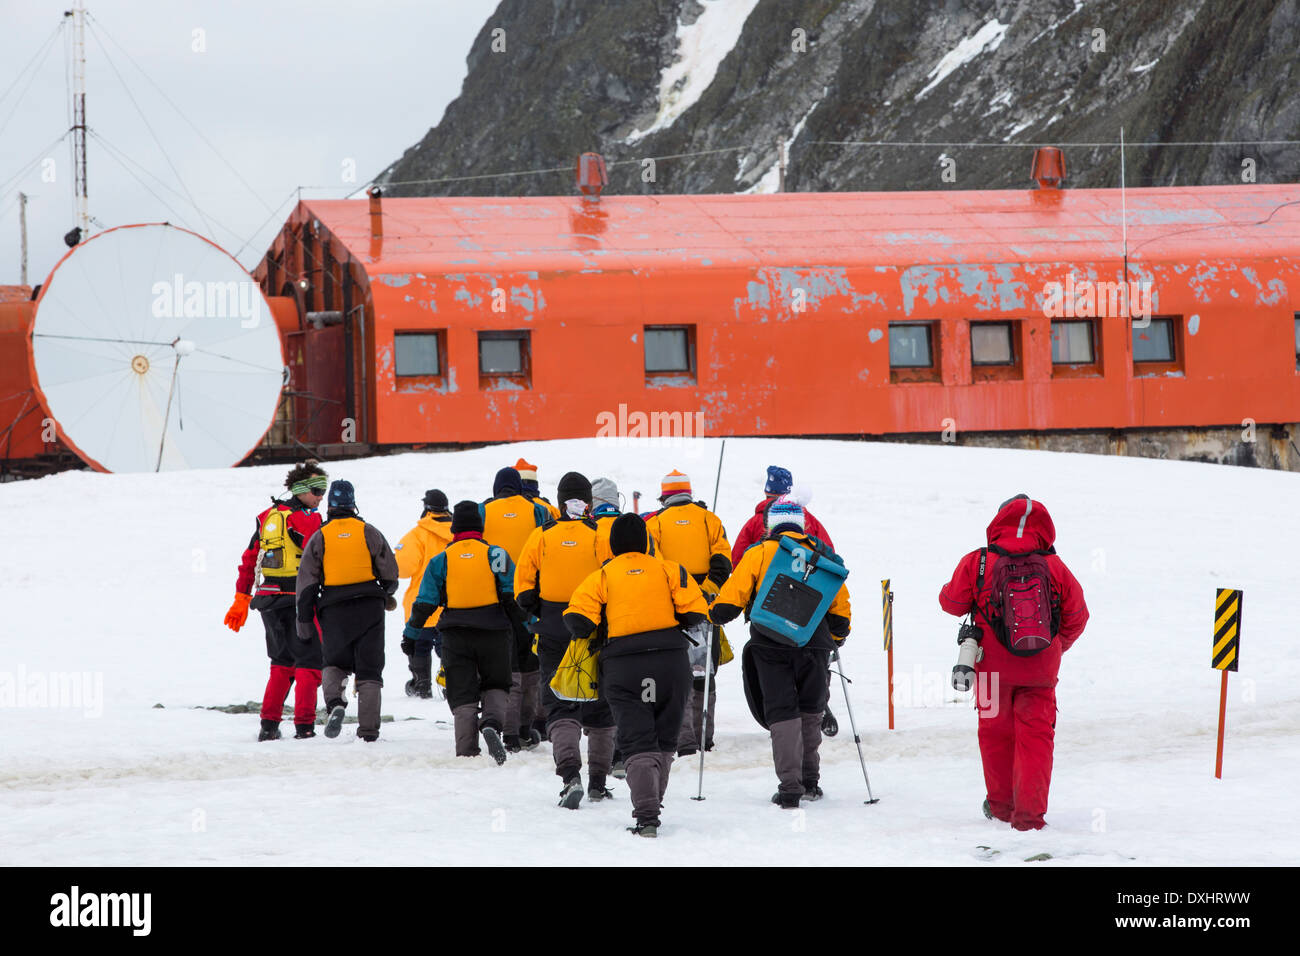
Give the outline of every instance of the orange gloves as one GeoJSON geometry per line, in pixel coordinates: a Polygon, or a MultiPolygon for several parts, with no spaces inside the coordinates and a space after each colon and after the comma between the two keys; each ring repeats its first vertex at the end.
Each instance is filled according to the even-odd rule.
{"type": "Polygon", "coordinates": [[[251,595],[243,593],[236,593],[234,600],[224,619],[225,625],[233,631],[238,632],[246,622],[248,614],[251,595]]]}

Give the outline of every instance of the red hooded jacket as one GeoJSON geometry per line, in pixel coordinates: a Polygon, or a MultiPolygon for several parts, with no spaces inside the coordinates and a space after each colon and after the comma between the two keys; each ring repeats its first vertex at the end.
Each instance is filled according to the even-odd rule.
{"type": "MultiPolygon", "coordinates": [[[[751,546],[761,541],[767,536],[766,517],[767,510],[774,499],[766,499],[755,506],[755,513],[743,526],[732,547],[732,568],[737,566],[743,553],[751,546]]],[[[811,513],[804,509],[805,526],[804,532],[818,539],[833,551],[834,545],[824,527],[811,513]]]]}
{"type": "MultiPolygon", "coordinates": [[[[1052,552],[1047,558],[1054,594],[1060,600],[1060,624],[1057,636],[1050,646],[1034,656],[1020,657],[1012,654],[1000,641],[979,612],[974,616],[984,635],[982,640],[983,660],[975,666],[977,673],[998,672],[1000,680],[1014,686],[1055,687],[1062,654],[1069,649],[1083,631],[1089,616],[1080,585],[1062,560],[1052,552]]],[[[983,589],[977,597],[981,608],[989,606],[993,567],[1001,557],[991,547],[996,546],[1009,553],[1020,554],[1051,549],[1055,539],[1054,524],[1046,508],[1039,502],[1017,497],[1001,507],[987,529],[988,553],[983,589]]],[[[940,590],[939,603],[946,612],[960,617],[971,612],[978,572],[980,553],[977,549],[961,559],[950,581],[940,590]]]]}

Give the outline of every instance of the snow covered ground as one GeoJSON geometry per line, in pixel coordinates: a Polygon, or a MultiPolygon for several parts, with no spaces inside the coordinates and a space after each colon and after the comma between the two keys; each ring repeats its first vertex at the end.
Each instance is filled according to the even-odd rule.
{"type": "MultiPolygon", "coordinates": [[[[843,732],[822,746],[825,799],[797,813],[778,811],[766,737],[744,706],[737,665],[721,674],[718,749],[707,756],[703,803],[694,794],[697,762],[675,764],[659,841],[634,841],[624,785],[617,800],[572,812],[555,807],[558,788],[547,744],[501,767],[454,758],[446,704],[403,696],[400,611],[391,614],[384,729],[379,744],[365,745],[352,737],[256,743],[257,718],[194,708],[260,699],[268,664],[255,614],[240,634],[221,626],[253,517],[279,485],[285,468],[106,476],[83,472],[0,486],[7,541],[0,553],[0,708],[6,734],[0,763],[0,864],[955,864],[968,866],[1300,863],[1300,663],[1294,654],[1297,475],[1162,461],[940,446],[756,439],[728,441],[718,510],[733,534],[759,499],[765,465],[781,463],[813,490],[812,510],[826,523],[851,570],[855,631],[844,652],[877,805],[869,807],[840,689],[831,698],[843,732]],[[980,815],[984,795],[969,702],[956,702],[946,679],[954,661],[956,622],[937,608],[936,594],[963,552],[983,543],[983,528],[1000,500],[1025,490],[1048,504],[1058,528],[1058,550],[1080,578],[1092,611],[1090,627],[1064,661],[1049,829],[1021,835],[980,815]],[[1241,673],[1231,676],[1225,779],[1212,778],[1219,675],[1209,667],[1215,587],[1245,589],[1241,673]],[[890,576],[895,594],[896,731],[887,731],[879,579],[890,576]],[[76,694],[72,675],[90,674],[83,691],[102,681],[102,699],[76,694]],[[48,680],[63,677],[64,706],[49,706],[48,680]]],[[[540,465],[544,493],[569,469],[614,477],[628,498],[674,467],[689,472],[698,495],[711,498],[718,441],[615,447],[585,439],[330,464],[331,477],[350,478],[363,515],[396,541],[417,517],[425,487],[484,498],[496,469],[523,455],[540,465]]]]}

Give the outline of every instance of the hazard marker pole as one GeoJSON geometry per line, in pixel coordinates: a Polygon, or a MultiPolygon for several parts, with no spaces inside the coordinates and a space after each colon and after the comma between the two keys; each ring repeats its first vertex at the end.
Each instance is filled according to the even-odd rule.
{"type": "Polygon", "coordinates": [[[890,588],[890,579],[882,579],[882,620],[884,640],[884,646],[887,656],[887,690],[888,712],[888,726],[889,730],[894,730],[894,705],[892,693],[893,679],[892,620],[892,612],[893,594],[890,588]]]}
{"type": "Polygon", "coordinates": [[[1238,671],[1240,633],[1242,617],[1243,593],[1240,589],[1216,589],[1215,618],[1212,652],[1212,667],[1221,671],[1221,680],[1215,773],[1216,779],[1222,779],[1223,754],[1226,723],[1226,710],[1228,683],[1228,671],[1238,671]]]}

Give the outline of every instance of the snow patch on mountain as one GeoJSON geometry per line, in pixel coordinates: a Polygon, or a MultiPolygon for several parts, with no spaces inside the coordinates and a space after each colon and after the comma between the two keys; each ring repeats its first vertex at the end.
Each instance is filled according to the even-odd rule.
{"type": "Polygon", "coordinates": [[[692,24],[686,25],[678,21],[676,33],[678,44],[678,58],[662,72],[660,80],[659,111],[652,125],[647,129],[634,131],[623,141],[630,145],[671,125],[701,98],[713,81],[721,62],[737,43],[746,21],[760,0],[701,0],[704,10],[692,24]]]}
{"type": "Polygon", "coordinates": [[[1010,25],[1001,23],[995,18],[984,26],[971,37],[962,40],[953,50],[946,54],[926,76],[931,81],[913,98],[918,102],[952,73],[982,53],[995,51],[1003,40],[1010,25]]]}

